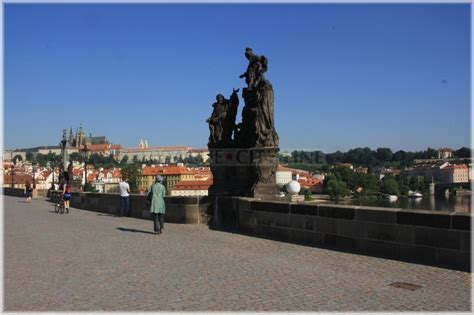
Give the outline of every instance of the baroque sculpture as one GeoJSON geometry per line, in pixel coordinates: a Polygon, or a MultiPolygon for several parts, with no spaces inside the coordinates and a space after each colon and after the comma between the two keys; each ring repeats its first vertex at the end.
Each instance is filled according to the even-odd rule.
{"type": "Polygon", "coordinates": [[[276,181],[275,174],[278,163],[276,155],[278,151],[279,138],[274,126],[274,97],[272,85],[264,76],[268,68],[268,59],[264,56],[256,55],[251,48],[246,48],[245,55],[248,61],[247,69],[239,78],[244,78],[247,86],[241,90],[245,105],[242,110],[242,122],[236,125],[235,123],[239,101],[237,93],[240,89],[233,89],[230,99],[225,99],[223,95],[217,94],[211,117],[207,120],[210,132],[208,145],[211,155],[211,169],[214,179],[214,183],[210,190],[210,194],[216,194],[263,197],[276,195],[276,181]],[[225,153],[226,160],[235,162],[222,165],[219,153],[225,153]],[[247,159],[242,159],[242,156],[247,156],[247,159]]]}
{"type": "Polygon", "coordinates": [[[232,144],[232,136],[236,127],[235,123],[239,101],[237,93],[240,89],[233,89],[230,99],[225,99],[221,93],[216,96],[216,101],[213,105],[213,111],[210,118],[205,121],[209,124],[210,135],[208,145],[209,148],[231,146],[232,144]]]}

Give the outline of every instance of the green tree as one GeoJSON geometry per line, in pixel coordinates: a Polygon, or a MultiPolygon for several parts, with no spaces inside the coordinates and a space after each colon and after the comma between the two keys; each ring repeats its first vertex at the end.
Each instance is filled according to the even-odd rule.
{"type": "Polygon", "coordinates": [[[69,159],[72,161],[76,161],[80,163],[83,163],[84,160],[84,156],[81,154],[77,152],[74,152],[69,155],[69,159]]]}
{"type": "Polygon", "coordinates": [[[391,195],[398,195],[400,194],[400,190],[399,185],[397,181],[394,177],[390,175],[387,175],[382,179],[381,192],[391,195]]]}
{"type": "Polygon", "coordinates": [[[392,158],[393,154],[390,148],[378,148],[376,151],[376,157],[378,161],[383,162],[390,162],[390,161],[392,158]]]}
{"type": "Polygon", "coordinates": [[[137,164],[126,164],[128,165],[123,165],[121,168],[121,176],[124,178],[128,179],[128,181],[130,188],[131,192],[138,192],[138,185],[139,165],[137,164]]]}
{"type": "Polygon", "coordinates": [[[13,160],[15,164],[19,161],[22,161],[23,159],[21,155],[18,154],[14,156],[13,159],[13,160]]]}
{"type": "Polygon", "coordinates": [[[331,200],[335,201],[337,203],[342,198],[348,195],[349,193],[346,183],[335,177],[333,177],[328,181],[327,186],[327,191],[329,195],[331,200]]]}
{"type": "Polygon", "coordinates": [[[96,192],[96,191],[92,185],[92,184],[88,182],[84,184],[83,189],[84,192],[96,192]]]}
{"type": "Polygon", "coordinates": [[[471,149],[467,147],[463,147],[455,151],[454,152],[454,156],[458,158],[470,158],[472,154],[471,149]]]}
{"type": "Polygon", "coordinates": [[[437,158],[438,156],[438,151],[434,149],[429,147],[426,151],[423,152],[422,158],[426,159],[437,158]]]}
{"type": "Polygon", "coordinates": [[[120,162],[121,165],[127,164],[129,159],[128,155],[125,155],[120,162]]]}
{"type": "Polygon", "coordinates": [[[26,152],[26,156],[25,156],[27,161],[33,161],[34,157],[32,152],[26,152]]]}
{"type": "Polygon", "coordinates": [[[304,195],[306,201],[309,200],[311,200],[311,196],[312,194],[310,189],[303,187],[301,187],[299,194],[300,195],[304,195]]]}

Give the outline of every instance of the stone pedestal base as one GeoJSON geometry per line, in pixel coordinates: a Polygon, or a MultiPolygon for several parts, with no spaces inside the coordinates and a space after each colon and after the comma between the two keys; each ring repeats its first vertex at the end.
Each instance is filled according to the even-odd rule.
{"type": "Polygon", "coordinates": [[[216,196],[230,196],[253,197],[265,199],[272,199],[278,196],[278,189],[276,185],[276,172],[278,164],[277,154],[279,149],[275,147],[265,147],[263,148],[223,149],[210,149],[210,166],[213,177],[213,184],[209,190],[209,195],[216,196]]]}
{"type": "Polygon", "coordinates": [[[303,195],[290,195],[290,202],[304,202],[305,200],[305,196],[303,195]]]}

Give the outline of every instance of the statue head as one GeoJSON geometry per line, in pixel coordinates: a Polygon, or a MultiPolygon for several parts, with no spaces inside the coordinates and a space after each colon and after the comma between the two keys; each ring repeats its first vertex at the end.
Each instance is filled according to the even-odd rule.
{"type": "Polygon", "coordinates": [[[245,55],[247,59],[251,59],[250,58],[253,54],[252,48],[247,47],[245,51],[245,55]]]}
{"type": "Polygon", "coordinates": [[[216,97],[217,102],[219,103],[223,103],[224,99],[224,96],[222,94],[218,94],[216,97]]]}

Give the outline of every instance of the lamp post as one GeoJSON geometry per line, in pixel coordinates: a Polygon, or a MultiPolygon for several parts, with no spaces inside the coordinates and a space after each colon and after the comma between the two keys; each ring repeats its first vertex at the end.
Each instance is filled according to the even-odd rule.
{"type": "Polygon", "coordinates": [[[89,150],[86,143],[85,145],[84,143],[84,147],[82,151],[84,152],[84,187],[86,186],[87,182],[87,165],[86,161],[87,157],[87,153],[89,150]]]}
{"type": "Polygon", "coordinates": [[[36,164],[32,163],[32,167],[33,179],[32,178],[33,184],[33,189],[37,188],[36,187],[35,178],[35,165],[36,164]]]}
{"type": "Polygon", "coordinates": [[[14,185],[14,162],[11,166],[11,186],[13,189],[14,185]]]}

